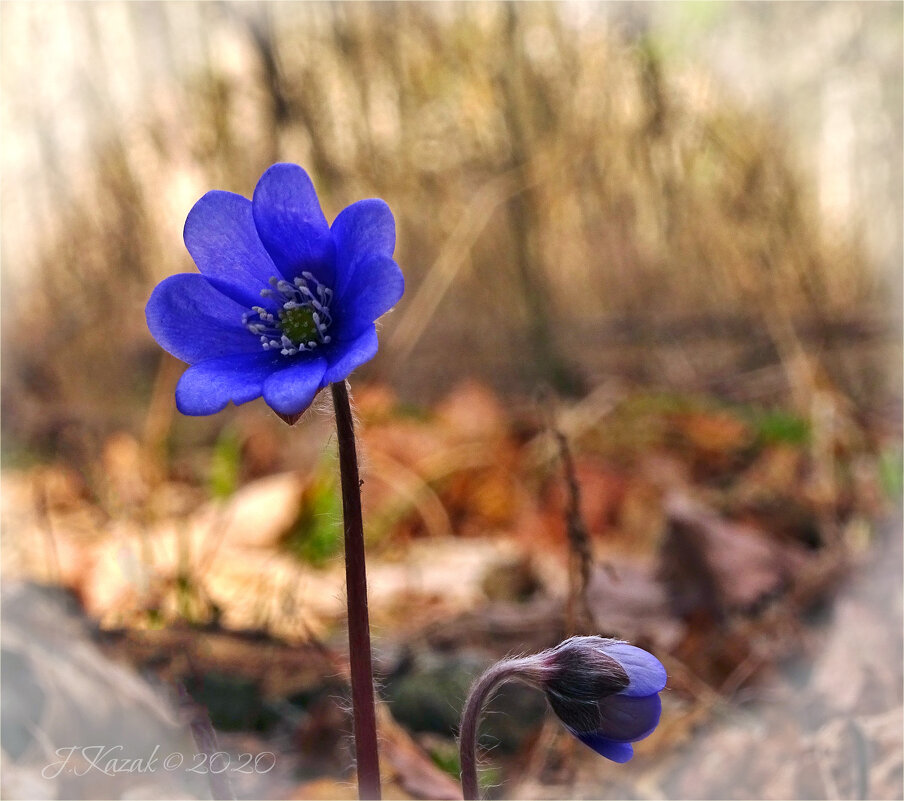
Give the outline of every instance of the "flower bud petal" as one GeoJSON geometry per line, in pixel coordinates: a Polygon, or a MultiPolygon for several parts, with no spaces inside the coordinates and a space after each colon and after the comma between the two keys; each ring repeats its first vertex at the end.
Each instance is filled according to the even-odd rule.
{"type": "Polygon", "coordinates": [[[665,669],[659,660],[651,654],[642,649],[624,642],[615,642],[606,646],[606,654],[616,660],[623,667],[629,678],[629,685],[621,694],[636,697],[650,695],[657,693],[664,689],[667,681],[667,675],[665,669]]]}
{"type": "Polygon", "coordinates": [[[617,763],[624,763],[630,760],[634,754],[633,747],[628,743],[613,742],[598,734],[594,733],[592,734],[576,734],[577,737],[585,744],[601,755],[617,763]]]}

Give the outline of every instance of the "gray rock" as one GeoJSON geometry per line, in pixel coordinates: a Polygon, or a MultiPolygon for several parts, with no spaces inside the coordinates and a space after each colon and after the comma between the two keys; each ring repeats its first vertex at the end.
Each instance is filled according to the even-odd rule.
{"type": "Polygon", "coordinates": [[[198,761],[193,740],[172,699],[128,667],[112,661],[93,641],[91,627],[69,595],[60,589],[28,583],[5,582],[2,591],[2,630],[0,634],[0,668],[3,680],[0,740],[3,767],[0,792],[4,798],[210,798],[210,792],[205,775],[186,770],[198,761]]]}

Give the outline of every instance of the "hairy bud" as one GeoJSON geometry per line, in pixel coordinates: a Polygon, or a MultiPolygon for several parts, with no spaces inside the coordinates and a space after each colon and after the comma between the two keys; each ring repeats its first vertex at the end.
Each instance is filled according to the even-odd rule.
{"type": "Polygon", "coordinates": [[[610,760],[621,763],[633,757],[632,743],[647,737],[657,727],[661,713],[660,691],[666,686],[667,674],[659,660],[648,652],[622,641],[595,636],[575,636],[553,648],[536,654],[503,660],[494,664],[474,683],[465,706],[462,722],[460,748],[464,799],[479,798],[476,769],[476,742],[478,717],[485,703],[499,685],[507,681],[517,680],[543,690],[552,709],[571,733],[589,747],[610,760]]]}
{"type": "Polygon", "coordinates": [[[633,756],[632,743],[649,736],[658,724],[661,712],[659,693],[666,684],[667,676],[662,664],[648,652],[624,642],[595,636],[570,638],[554,648],[533,657],[543,661],[543,680],[539,683],[555,713],[576,737],[602,755],[616,762],[625,762],[633,756]]]}

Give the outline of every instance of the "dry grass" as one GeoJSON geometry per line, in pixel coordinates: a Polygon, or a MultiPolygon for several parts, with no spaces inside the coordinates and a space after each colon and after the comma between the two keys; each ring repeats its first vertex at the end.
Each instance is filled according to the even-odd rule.
{"type": "MultiPolygon", "coordinates": [[[[384,326],[382,355],[367,371],[391,380],[407,398],[434,400],[461,374],[480,374],[502,388],[530,391],[540,381],[577,393],[611,372],[659,385],[743,390],[771,401],[789,395],[805,406],[815,384],[837,386],[866,405],[881,405],[889,396],[888,353],[869,338],[882,330],[882,286],[854,240],[822,234],[814,194],[771,125],[735,108],[697,70],[675,70],[643,35],[627,44],[605,27],[563,24],[557,7],[542,4],[441,6],[384,3],[199,7],[207,49],[182,79],[165,81],[143,96],[140,112],[120,119],[98,108],[107,130],[90,161],[74,172],[44,171],[48,204],[37,248],[13,254],[15,271],[39,276],[4,314],[4,429],[26,444],[64,448],[68,431],[140,430],[158,369],[164,370],[163,395],[175,379],[144,328],[143,306],[152,286],[169,273],[193,269],[180,241],[180,225],[193,201],[212,186],[248,194],[262,170],[275,159],[299,162],[311,172],[329,218],[360,196],[384,196],[396,213],[399,235],[397,257],[408,278],[408,295],[384,326]]],[[[174,48],[181,10],[166,3],[139,10],[115,7],[135,27],[154,20],[163,44],[174,48]]],[[[104,3],[68,12],[100,24],[104,3]]],[[[96,93],[103,102],[103,71],[112,65],[95,62],[96,93]]]]}

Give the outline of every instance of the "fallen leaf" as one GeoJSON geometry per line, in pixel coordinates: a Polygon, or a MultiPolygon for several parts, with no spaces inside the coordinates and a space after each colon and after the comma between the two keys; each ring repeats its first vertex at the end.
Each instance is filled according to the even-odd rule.
{"type": "Polygon", "coordinates": [[[387,776],[414,798],[435,799],[439,801],[454,801],[463,797],[459,784],[439,768],[403,728],[396,723],[386,704],[381,704],[378,708],[378,727],[380,739],[381,762],[384,766],[384,780],[387,776]]]}
{"type": "Polygon", "coordinates": [[[667,534],[662,546],[660,574],[669,586],[673,604],[679,614],[686,615],[698,608],[703,608],[719,620],[732,611],[752,612],[757,605],[787,588],[806,561],[805,554],[791,546],[774,542],[752,527],[737,524],[723,519],[710,509],[679,492],[668,494],[665,503],[667,534]]]}

